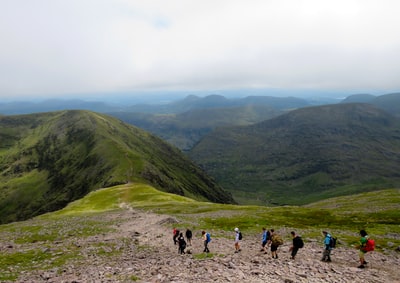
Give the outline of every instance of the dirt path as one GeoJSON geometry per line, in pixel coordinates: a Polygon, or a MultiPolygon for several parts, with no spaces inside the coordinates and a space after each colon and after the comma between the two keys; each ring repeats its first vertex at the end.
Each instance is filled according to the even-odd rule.
{"type": "Polygon", "coordinates": [[[385,255],[375,252],[367,255],[368,268],[361,270],[357,268],[357,251],[346,248],[339,248],[333,251],[332,256],[333,263],[320,262],[322,248],[320,242],[307,240],[304,248],[300,250],[295,261],[289,259],[289,241],[279,248],[279,259],[272,259],[270,253],[266,254],[260,252],[260,235],[245,235],[241,244],[243,250],[239,253],[234,253],[233,239],[235,233],[224,233],[220,231],[209,231],[213,234],[220,237],[214,237],[209,247],[212,255],[206,259],[202,252],[203,246],[199,231],[194,231],[193,245],[189,248],[193,254],[178,255],[178,246],[173,245],[172,236],[172,223],[176,223],[176,227],[185,230],[186,227],[180,227],[177,219],[168,216],[125,209],[121,211],[104,216],[115,224],[116,231],[83,239],[70,239],[77,242],[82,258],[79,262],[69,263],[62,269],[57,269],[48,271],[22,275],[19,282],[160,282],[313,282],[400,282],[398,268],[400,261],[398,254],[385,255]],[[101,256],[91,251],[101,246],[109,256],[101,256]]]}

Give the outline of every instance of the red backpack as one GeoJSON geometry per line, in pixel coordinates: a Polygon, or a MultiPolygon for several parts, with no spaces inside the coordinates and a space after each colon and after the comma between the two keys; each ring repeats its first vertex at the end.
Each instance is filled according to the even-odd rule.
{"type": "Polygon", "coordinates": [[[375,246],[375,241],[372,239],[368,239],[364,247],[363,246],[363,251],[365,252],[369,252],[374,250],[375,246]]]}

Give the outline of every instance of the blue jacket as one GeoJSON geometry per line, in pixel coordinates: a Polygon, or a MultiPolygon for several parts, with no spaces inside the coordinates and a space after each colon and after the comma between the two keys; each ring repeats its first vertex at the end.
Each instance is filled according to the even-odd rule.
{"type": "Polygon", "coordinates": [[[331,250],[332,248],[331,249],[330,243],[331,235],[328,233],[325,238],[324,241],[325,249],[327,250],[331,250]]]}
{"type": "Polygon", "coordinates": [[[268,232],[266,231],[264,231],[262,235],[262,240],[263,244],[265,242],[267,242],[268,238],[268,232]]]}

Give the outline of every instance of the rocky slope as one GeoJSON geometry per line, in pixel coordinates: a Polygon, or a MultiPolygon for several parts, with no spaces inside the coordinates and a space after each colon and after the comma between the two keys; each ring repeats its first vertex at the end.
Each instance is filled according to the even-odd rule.
{"type": "MultiPolygon", "coordinates": [[[[179,255],[172,239],[172,225],[185,230],[176,218],[165,215],[141,212],[126,208],[120,211],[99,216],[88,217],[85,221],[107,221],[114,224],[114,230],[87,237],[70,236],[58,241],[35,241],[25,244],[14,243],[12,234],[2,234],[1,253],[38,249],[53,255],[53,261],[60,255],[69,253],[73,250],[79,254],[79,258],[69,261],[60,267],[44,270],[40,265],[33,271],[27,271],[20,274],[16,282],[169,282],[367,282],[400,282],[398,267],[400,263],[400,255],[394,251],[373,252],[366,257],[369,262],[368,267],[363,270],[358,269],[358,255],[356,250],[345,247],[339,247],[332,252],[332,263],[320,262],[322,248],[319,239],[305,239],[305,247],[299,251],[298,256],[294,261],[289,259],[290,242],[286,242],[278,251],[279,259],[272,259],[270,255],[260,252],[260,235],[245,235],[242,244],[242,251],[234,254],[233,239],[234,234],[217,231],[212,231],[213,239],[210,245],[211,254],[207,257],[202,257],[202,243],[199,231],[195,231],[193,244],[190,248],[191,254],[179,255]]],[[[0,266],[0,273],[13,272],[0,266]]],[[[278,230],[283,235],[288,235],[291,230],[278,230]]],[[[30,220],[32,225],[38,220],[30,220]]]]}

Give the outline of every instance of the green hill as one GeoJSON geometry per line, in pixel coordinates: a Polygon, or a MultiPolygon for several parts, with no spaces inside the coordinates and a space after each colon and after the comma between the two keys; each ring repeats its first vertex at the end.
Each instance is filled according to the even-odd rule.
{"type": "Polygon", "coordinates": [[[114,118],[108,116],[86,111],[63,111],[57,112],[15,116],[0,116],[0,223],[25,219],[46,212],[60,209],[72,201],[80,198],[95,189],[133,182],[143,182],[165,191],[190,197],[195,199],[226,203],[233,203],[231,196],[227,193],[178,150],[152,135],[142,130],[126,124],[114,118]]]}
{"type": "Polygon", "coordinates": [[[367,104],[339,104],[298,109],[269,120],[250,126],[221,128],[211,133],[201,140],[189,153],[190,157],[201,166],[226,189],[232,192],[238,202],[269,205],[274,204],[305,204],[329,197],[400,186],[400,121],[386,112],[367,104]]]}

